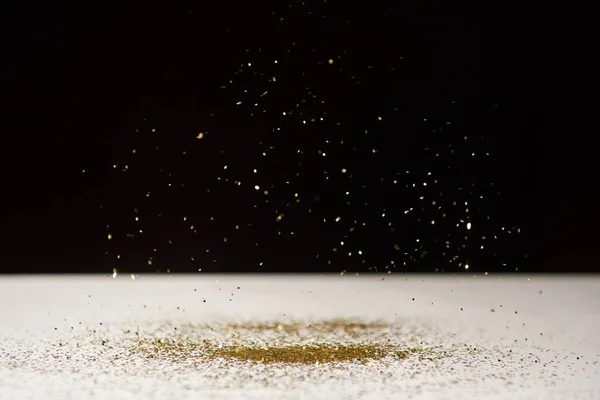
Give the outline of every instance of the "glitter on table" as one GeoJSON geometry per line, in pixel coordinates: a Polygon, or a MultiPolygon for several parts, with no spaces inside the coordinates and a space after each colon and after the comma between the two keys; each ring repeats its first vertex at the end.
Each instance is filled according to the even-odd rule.
{"type": "Polygon", "coordinates": [[[92,399],[165,398],[258,398],[290,399],[313,398],[381,399],[413,398],[560,399],[565,398],[600,399],[600,334],[600,279],[595,276],[572,277],[544,276],[467,276],[387,275],[383,281],[380,275],[343,276],[141,275],[134,277],[116,274],[108,276],[3,276],[0,283],[0,398],[88,398],[92,399]]]}

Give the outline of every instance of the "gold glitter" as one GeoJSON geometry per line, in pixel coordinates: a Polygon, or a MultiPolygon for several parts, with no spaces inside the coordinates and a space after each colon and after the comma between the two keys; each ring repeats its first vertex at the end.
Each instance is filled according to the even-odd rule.
{"type": "Polygon", "coordinates": [[[249,362],[271,364],[320,365],[358,362],[363,363],[384,359],[393,360],[402,360],[413,354],[423,355],[433,353],[421,346],[417,346],[417,339],[405,331],[398,337],[400,326],[394,326],[381,322],[363,322],[340,320],[308,323],[280,323],[199,325],[185,324],[174,327],[166,327],[161,331],[166,335],[159,339],[154,334],[142,337],[138,336],[132,337],[134,346],[129,348],[133,354],[144,355],[150,358],[170,359],[174,361],[184,359],[199,362],[249,362]]]}
{"type": "MultiPolygon", "coordinates": [[[[373,345],[339,346],[326,344],[324,345],[300,346],[276,347],[268,347],[260,348],[244,346],[226,347],[210,350],[207,353],[212,356],[243,361],[271,363],[311,364],[322,363],[334,363],[371,360],[380,359],[390,354],[390,350],[373,345]]],[[[406,358],[407,352],[395,352],[395,354],[401,358],[406,358]]]]}

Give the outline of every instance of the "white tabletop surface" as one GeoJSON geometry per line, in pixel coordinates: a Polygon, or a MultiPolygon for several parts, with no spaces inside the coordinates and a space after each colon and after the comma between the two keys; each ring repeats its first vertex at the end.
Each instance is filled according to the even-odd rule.
{"type": "Polygon", "coordinates": [[[134,278],[120,273],[115,279],[110,275],[0,276],[0,399],[376,399],[600,399],[600,276],[488,275],[385,275],[316,275],[139,275],[134,278]],[[404,359],[386,358],[365,363],[305,365],[265,364],[198,359],[185,352],[186,344],[204,339],[224,345],[254,342],[266,347],[278,340],[345,344],[352,342],[386,344],[419,349],[433,357],[414,355],[404,359]],[[310,329],[292,338],[255,330],[232,336],[224,327],[231,324],[309,324],[334,320],[381,324],[365,329],[359,339],[336,334],[311,333],[310,329]],[[182,355],[173,350],[155,358],[132,349],[132,343],[141,339],[171,338],[182,345],[182,355]]]}

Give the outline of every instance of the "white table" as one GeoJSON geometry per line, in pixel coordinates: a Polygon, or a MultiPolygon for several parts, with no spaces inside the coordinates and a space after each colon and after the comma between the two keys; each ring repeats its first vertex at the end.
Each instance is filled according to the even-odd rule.
{"type": "Polygon", "coordinates": [[[5,276],[0,278],[0,399],[127,399],[131,398],[176,399],[360,399],[600,399],[600,276],[401,275],[371,275],[139,275],[134,278],[123,274],[116,276],[5,276]],[[224,345],[254,341],[267,346],[278,340],[277,332],[246,331],[235,336],[219,329],[230,323],[306,324],[339,319],[368,323],[379,320],[383,326],[365,329],[359,339],[307,332],[285,340],[307,343],[313,341],[386,343],[428,351],[433,357],[386,358],[363,363],[304,365],[261,364],[220,360],[199,360],[184,351],[154,358],[130,349],[133,339],[169,337],[188,343],[206,338],[224,345]],[[451,355],[440,357],[444,349],[451,355]]]}

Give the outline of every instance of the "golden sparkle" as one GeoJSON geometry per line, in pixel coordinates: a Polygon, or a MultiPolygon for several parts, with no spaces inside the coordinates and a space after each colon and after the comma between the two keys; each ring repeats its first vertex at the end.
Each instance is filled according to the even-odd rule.
{"type": "Polygon", "coordinates": [[[413,354],[422,354],[427,351],[419,347],[408,346],[406,342],[401,345],[390,342],[389,338],[393,336],[390,325],[382,322],[363,322],[339,320],[308,323],[249,323],[204,326],[184,325],[177,328],[178,335],[158,338],[154,335],[144,338],[137,336],[133,339],[135,345],[131,348],[132,352],[152,358],[171,359],[195,359],[199,362],[209,362],[213,360],[228,362],[246,362],[272,364],[311,365],[349,363],[364,363],[384,359],[402,360],[413,354]]]}
{"type": "MultiPolygon", "coordinates": [[[[349,346],[325,344],[320,345],[302,346],[272,347],[264,347],[260,348],[244,346],[226,347],[207,351],[210,356],[245,361],[269,363],[307,364],[332,363],[375,360],[385,357],[392,352],[388,349],[372,345],[359,345],[349,346]]],[[[393,352],[393,354],[400,358],[405,358],[408,352],[393,352]]]]}

